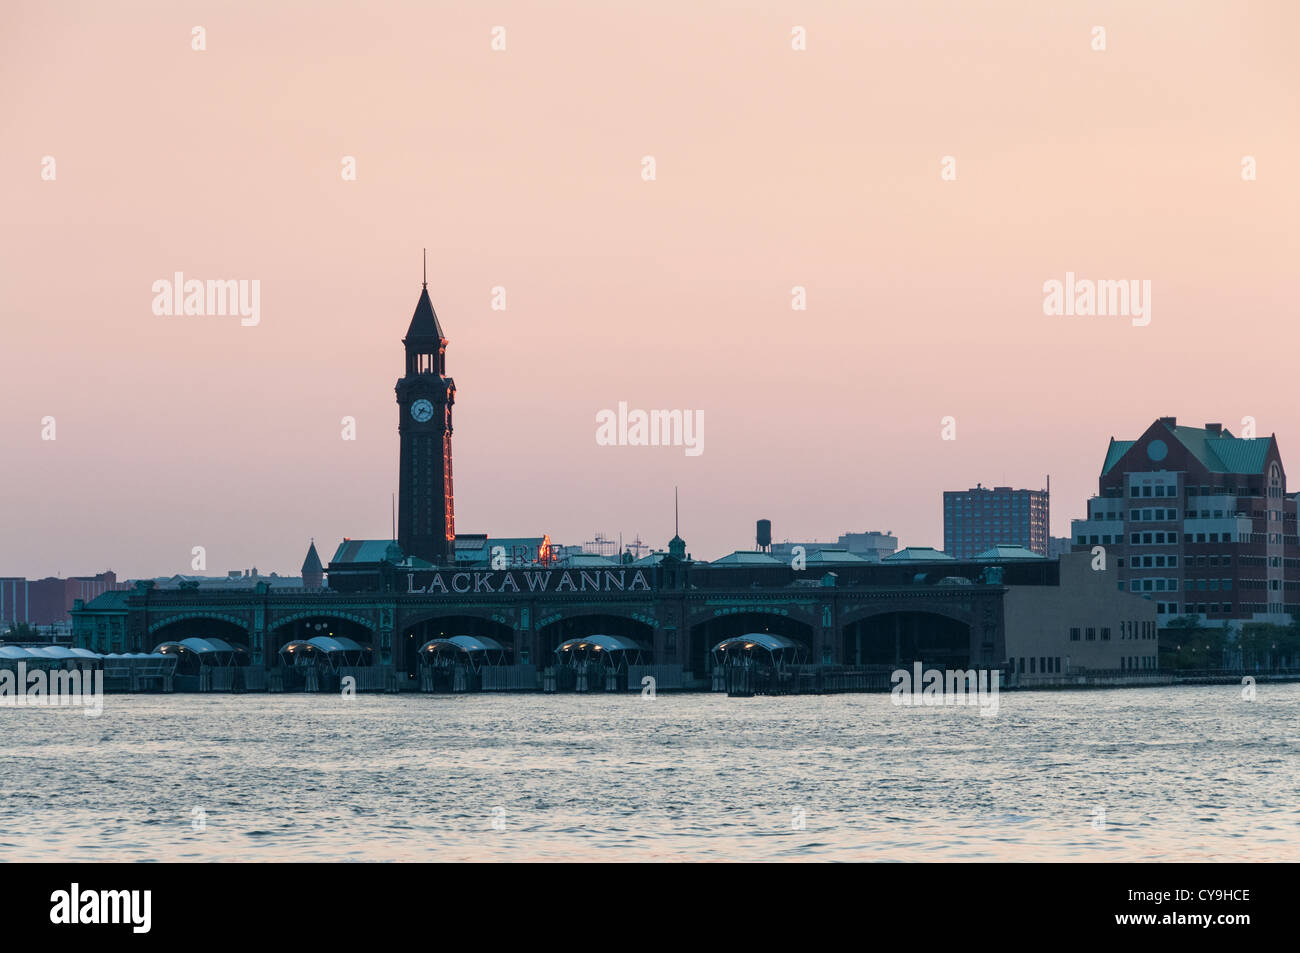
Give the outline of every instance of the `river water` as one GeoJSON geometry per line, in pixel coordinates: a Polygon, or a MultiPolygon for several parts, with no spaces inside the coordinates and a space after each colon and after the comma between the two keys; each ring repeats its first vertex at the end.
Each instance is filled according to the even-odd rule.
{"type": "Polygon", "coordinates": [[[99,719],[70,710],[0,708],[0,860],[911,860],[1300,860],[1300,684],[1262,685],[1251,702],[1234,686],[1003,693],[993,718],[970,708],[897,707],[883,694],[734,699],[708,694],[414,696],[228,695],[109,696],[99,719]]]}

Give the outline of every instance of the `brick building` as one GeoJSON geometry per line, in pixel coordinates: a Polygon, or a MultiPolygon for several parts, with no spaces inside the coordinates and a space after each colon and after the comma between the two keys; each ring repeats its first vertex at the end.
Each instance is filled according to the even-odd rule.
{"type": "Polygon", "coordinates": [[[1047,490],[1037,491],[1007,487],[985,488],[978,484],[975,488],[963,491],[945,491],[943,495],[944,519],[944,552],[960,559],[972,558],[983,552],[1000,545],[1019,546],[1044,556],[1048,555],[1050,515],[1049,494],[1047,490]]]}
{"type": "Polygon", "coordinates": [[[1098,495],[1087,501],[1087,519],[1072,521],[1073,544],[1076,551],[1101,546],[1118,571],[1117,586],[1153,601],[1162,625],[1179,616],[1197,616],[1204,624],[1221,625],[1233,620],[1287,623],[1300,613],[1300,548],[1297,544],[1296,499],[1287,495],[1285,474],[1275,436],[1241,439],[1213,422],[1202,427],[1179,426],[1175,417],[1158,418],[1137,440],[1111,440],[1100,475],[1098,495]]]}
{"type": "Polygon", "coordinates": [[[48,626],[67,622],[75,601],[79,599],[88,603],[104,593],[130,588],[127,583],[119,583],[114,572],[108,571],[91,576],[60,578],[55,576],[33,581],[22,577],[0,577],[0,629],[7,629],[10,625],[25,623],[35,626],[48,626]]]}

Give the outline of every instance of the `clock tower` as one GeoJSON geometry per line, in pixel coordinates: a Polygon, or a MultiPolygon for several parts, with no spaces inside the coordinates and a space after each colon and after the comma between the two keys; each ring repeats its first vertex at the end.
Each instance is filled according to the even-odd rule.
{"type": "Polygon", "coordinates": [[[405,338],[405,376],[396,383],[396,396],[399,407],[400,464],[397,539],[402,552],[443,566],[453,563],[454,517],[451,438],[455,384],[446,374],[445,353],[447,342],[429,297],[426,280],[405,338]]]}

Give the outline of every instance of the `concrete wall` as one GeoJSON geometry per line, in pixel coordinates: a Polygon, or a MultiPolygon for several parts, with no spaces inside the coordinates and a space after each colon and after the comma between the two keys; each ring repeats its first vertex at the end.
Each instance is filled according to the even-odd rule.
{"type": "MultiPolygon", "coordinates": [[[[1016,660],[1018,672],[1021,660],[1049,658],[1049,672],[1080,669],[1118,669],[1129,667],[1150,671],[1157,665],[1156,610],[1154,602],[1117,589],[1118,574],[1110,558],[1106,570],[1093,570],[1091,553],[1083,552],[1060,556],[1060,586],[1010,586],[1005,601],[1006,658],[1016,660]],[[1080,629],[1079,641],[1071,641],[1071,628],[1080,629]],[[1095,639],[1087,640],[1087,629],[1094,629],[1095,639]],[[1124,662],[1135,657],[1149,661],[1124,662]]],[[[1032,670],[1041,674],[1042,663],[1037,661],[1032,670]]]]}

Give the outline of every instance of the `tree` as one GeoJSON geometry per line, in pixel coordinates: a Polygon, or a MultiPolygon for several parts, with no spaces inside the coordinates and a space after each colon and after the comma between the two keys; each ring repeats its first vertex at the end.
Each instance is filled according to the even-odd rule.
{"type": "Polygon", "coordinates": [[[1172,620],[1167,624],[1162,646],[1164,657],[1162,664],[1174,669],[1222,669],[1224,650],[1229,642],[1229,633],[1222,628],[1204,626],[1198,616],[1182,616],[1172,620]]]}
{"type": "Polygon", "coordinates": [[[29,624],[25,623],[12,623],[9,628],[3,635],[4,641],[35,641],[39,638],[37,630],[29,624]]]}

